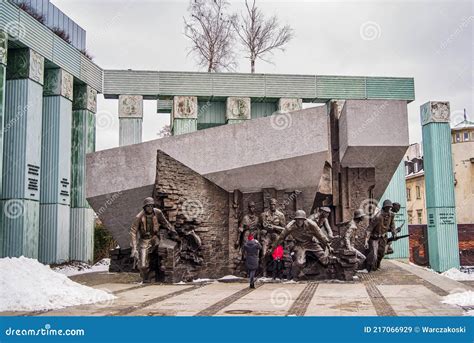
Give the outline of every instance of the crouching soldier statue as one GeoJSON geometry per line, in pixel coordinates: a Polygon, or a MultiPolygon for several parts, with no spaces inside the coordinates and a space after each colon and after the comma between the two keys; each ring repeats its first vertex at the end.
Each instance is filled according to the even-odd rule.
{"type": "Polygon", "coordinates": [[[177,238],[177,234],[175,230],[167,220],[163,214],[159,209],[154,208],[154,199],[149,197],[145,199],[144,198],[143,209],[136,217],[130,229],[131,243],[131,256],[134,260],[134,265],[137,265],[144,283],[150,282],[149,275],[152,269],[153,269],[150,264],[151,257],[158,258],[158,248],[160,241],[160,236],[159,234],[160,228],[168,230],[171,234],[172,238],[177,238]]]}
{"type": "Polygon", "coordinates": [[[360,266],[363,263],[366,258],[367,257],[354,247],[356,236],[356,232],[358,227],[357,225],[363,221],[366,216],[362,209],[357,209],[354,213],[353,218],[348,222],[345,225],[346,230],[344,236],[344,244],[345,248],[356,253],[356,257],[360,266]]]}
{"type": "Polygon", "coordinates": [[[323,266],[327,267],[329,263],[338,260],[332,255],[333,251],[328,238],[322,230],[314,221],[307,219],[305,211],[301,210],[297,210],[295,214],[295,218],[290,222],[276,240],[274,244],[275,247],[282,243],[289,234],[293,237],[295,246],[293,250],[295,254],[292,269],[293,277],[296,281],[300,275],[306,263],[306,252],[312,252],[323,266]]]}

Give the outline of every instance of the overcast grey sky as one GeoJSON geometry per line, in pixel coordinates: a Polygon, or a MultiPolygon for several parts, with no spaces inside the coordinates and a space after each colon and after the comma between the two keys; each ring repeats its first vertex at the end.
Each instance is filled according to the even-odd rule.
{"type": "MultiPolygon", "coordinates": [[[[401,1],[261,1],[257,1],[265,14],[277,14],[282,23],[290,23],[296,36],[289,44],[285,52],[277,52],[272,58],[274,65],[257,61],[256,73],[318,74],[380,76],[409,76],[415,78],[415,101],[409,104],[410,142],[421,141],[421,130],[419,118],[419,106],[429,100],[446,100],[451,102],[452,121],[462,121],[462,112],[466,107],[470,119],[474,121],[473,106],[474,77],[473,32],[474,24],[473,1],[401,1]]],[[[105,69],[170,70],[198,71],[192,57],[186,55],[189,42],[183,34],[183,16],[187,15],[188,1],[145,1],[52,0],[56,5],[87,31],[87,47],[97,64],[105,69]]],[[[118,135],[117,100],[104,100],[100,95],[98,105],[97,150],[118,146],[118,135]]],[[[156,101],[145,101],[143,140],[155,139],[160,128],[169,122],[169,115],[156,114],[156,101]]],[[[241,56],[237,72],[248,72],[250,68],[247,60],[241,56]]],[[[231,1],[231,11],[238,12],[243,11],[243,1],[231,1]]]]}

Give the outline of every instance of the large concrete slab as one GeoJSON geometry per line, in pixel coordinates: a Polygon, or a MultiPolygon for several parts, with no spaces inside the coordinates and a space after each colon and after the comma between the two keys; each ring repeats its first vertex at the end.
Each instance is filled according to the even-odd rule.
{"type": "Polygon", "coordinates": [[[129,315],[138,316],[192,316],[231,295],[243,289],[248,287],[248,283],[213,283],[197,289],[149,306],[133,312],[129,315]]]}
{"type": "Polygon", "coordinates": [[[280,115],[251,120],[238,124],[220,126],[187,134],[164,138],[143,143],[91,153],[87,157],[87,199],[106,227],[110,229],[121,247],[129,245],[128,232],[130,222],[140,207],[143,198],[152,195],[156,174],[156,157],[158,148],[228,191],[239,189],[244,192],[259,191],[263,188],[273,188],[284,190],[315,188],[319,183],[325,161],[328,159],[328,119],[326,106],[322,106],[280,115]]]}
{"type": "Polygon", "coordinates": [[[441,303],[442,297],[438,295],[422,285],[378,285],[377,287],[394,310],[398,316],[462,316],[465,312],[459,307],[441,303]]]}
{"type": "Polygon", "coordinates": [[[336,283],[324,284],[319,284],[319,285],[311,301],[308,306],[305,316],[375,316],[377,314],[373,306],[364,284],[342,284],[336,283]]]}
{"type": "Polygon", "coordinates": [[[219,311],[216,315],[219,316],[281,316],[286,315],[300,293],[302,292],[306,285],[304,284],[265,284],[260,287],[219,311]]]}
{"type": "Polygon", "coordinates": [[[374,198],[380,198],[404,155],[409,144],[408,127],[407,102],[402,100],[346,100],[339,119],[339,133],[340,159],[342,167],[363,168],[375,168],[376,185],[374,191],[374,198]]]}

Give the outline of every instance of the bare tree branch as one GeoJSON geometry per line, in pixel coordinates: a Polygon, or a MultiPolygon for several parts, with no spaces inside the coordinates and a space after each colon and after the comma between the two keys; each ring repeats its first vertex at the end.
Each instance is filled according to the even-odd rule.
{"type": "Polygon", "coordinates": [[[191,40],[192,44],[188,53],[195,56],[198,66],[206,68],[208,72],[215,72],[223,69],[228,70],[232,70],[236,67],[235,56],[233,49],[235,40],[235,36],[233,28],[237,19],[237,15],[229,15],[225,12],[229,4],[226,0],[191,0],[189,7],[190,19],[183,18],[185,28],[184,35],[191,40]]]}
{"type": "Polygon", "coordinates": [[[285,51],[285,46],[294,36],[292,28],[288,25],[280,27],[277,17],[273,16],[266,20],[262,12],[256,5],[255,0],[253,0],[251,7],[247,0],[245,1],[246,9],[246,14],[242,13],[240,20],[233,22],[234,28],[247,54],[246,58],[250,59],[251,67],[251,72],[255,73],[255,61],[259,59],[266,62],[271,62],[265,55],[272,54],[275,49],[285,51]]]}

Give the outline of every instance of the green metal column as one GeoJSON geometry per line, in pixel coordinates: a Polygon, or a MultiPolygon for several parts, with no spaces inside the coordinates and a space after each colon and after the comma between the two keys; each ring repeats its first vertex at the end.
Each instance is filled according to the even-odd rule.
{"type": "Polygon", "coordinates": [[[2,256],[24,256],[38,258],[39,212],[41,161],[41,139],[44,66],[44,58],[31,49],[10,49],[8,53],[8,63],[6,77],[3,160],[0,224],[2,251],[2,256]]]}
{"type": "Polygon", "coordinates": [[[85,189],[86,187],[86,154],[95,150],[95,124],[96,102],[97,92],[88,85],[74,85],[74,93],[72,119],[72,131],[71,142],[72,146],[71,173],[71,190],[70,241],[69,252],[71,260],[85,261],[89,263],[93,261],[94,212],[90,207],[86,199],[85,189]]]}
{"type": "Polygon", "coordinates": [[[421,117],[424,161],[425,183],[428,229],[428,242],[430,267],[438,272],[442,272],[454,267],[460,268],[458,235],[455,206],[454,179],[452,161],[450,119],[450,111],[449,102],[428,102],[421,106],[421,117]]]}
{"type": "Polygon", "coordinates": [[[173,135],[177,135],[182,134],[193,132],[197,130],[198,106],[197,97],[193,96],[175,96],[173,100],[173,107],[171,115],[171,130],[173,135]]]}
{"type": "Polygon", "coordinates": [[[46,263],[61,263],[69,260],[70,218],[70,185],[71,163],[71,134],[72,112],[73,82],[73,76],[61,69],[46,69],[45,74],[45,81],[43,91],[42,149],[41,158],[43,171],[41,175],[40,210],[39,249],[39,261],[46,263]]]}
{"type": "MultiPolygon", "coordinates": [[[[395,224],[397,228],[403,225],[399,235],[404,235],[408,234],[408,223],[406,191],[405,174],[405,167],[403,159],[399,165],[390,182],[380,200],[382,203],[385,199],[389,199],[393,202],[398,202],[401,206],[400,211],[395,216],[395,224]]],[[[395,253],[385,256],[388,258],[409,258],[409,239],[405,238],[392,243],[392,247],[395,253]]]]}
{"type": "Polygon", "coordinates": [[[134,144],[142,143],[142,133],[143,111],[143,96],[139,95],[119,95],[119,146],[124,146],[134,144]]]}

